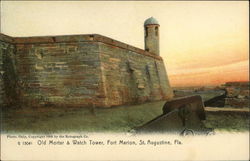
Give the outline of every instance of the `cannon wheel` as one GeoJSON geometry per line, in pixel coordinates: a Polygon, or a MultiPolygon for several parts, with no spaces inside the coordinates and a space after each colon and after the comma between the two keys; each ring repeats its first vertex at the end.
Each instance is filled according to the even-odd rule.
{"type": "Polygon", "coordinates": [[[181,132],[181,136],[194,136],[195,135],[193,130],[191,129],[185,129],[181,132]]]}

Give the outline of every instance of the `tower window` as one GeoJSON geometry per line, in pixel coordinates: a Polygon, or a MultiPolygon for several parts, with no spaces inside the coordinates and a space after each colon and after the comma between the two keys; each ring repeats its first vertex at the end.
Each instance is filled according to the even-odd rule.
{"type": "Polygon", "coordinates": [[[145,37],[148,37],[148,28],[146,26],[145,31],[145,37]]]}
{"type": "Polygon", "coordinates": [[[158,36],[158,27],[156,25],[155,30],[155,35],[158,36]]]}

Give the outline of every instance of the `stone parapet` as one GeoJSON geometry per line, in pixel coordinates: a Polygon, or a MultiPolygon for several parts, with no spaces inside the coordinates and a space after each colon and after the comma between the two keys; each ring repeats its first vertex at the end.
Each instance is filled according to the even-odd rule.
{"type": "Polygon", "coordinates": [[[117,47],[125,49],[147,56],[160,60],[162,60],[162,58],[160,56],[156,55],[155,54],[141,49],[127,44],[98,34],[77,35],[54,36],[42,36],[36,37],[38,36],[32,37],[14,37],[12,38],[3,34],[0,35],[0,40],[8,41],[13,43],[16,44],[27,44],[46,43],[57,43],[84,42],[94,41],[95,42],[100,42],[111,45],[117,47]]]}
{"type": "Polygon", "coordinates": [[[229,82],[225,83],[224,87],[226,92],[225,105],[225,106],[238,107],[249,107],[249,82],[245,81],[247,82],[229,82]]]}

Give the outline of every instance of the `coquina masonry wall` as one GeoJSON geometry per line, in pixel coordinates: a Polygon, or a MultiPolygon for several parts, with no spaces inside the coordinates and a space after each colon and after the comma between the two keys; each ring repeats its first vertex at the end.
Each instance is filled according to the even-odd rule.
{"type": "Polygon", "coordinates": [[[76,35],[70,36],[38,37],[12,38],[0,35],[1,39],[10,39],[1,41],[1,66],[0,70],[8,76],[0,81],[3,85],[4,89],[0,88],[1,96],[1,101],[8,100],[2,98],[15,98],[16,104],[26,106],[52,106],[50,105],[73,107],[89,107],[93,106],[102,107],[108,107],[117,105],[138,103],[157,100],[168,99],[172,97],[172,91],[169,84],[163,62],[161,58],[143,50],[131,46],[100,35],[76,35]],[[4,59],[7,54],[8,61],[4,59]],[[6,92],[6,88],[11,89],[6,92]]]}
{"type": "Polygon", "coordinates": [[[17,52],[17,72],[19,76],[19,81],[21,85],[21,96],[24,104],[29,104],[30,106],[39,105],[51,105],[76,107],[90,106],[94,101],[98,106],[102,106],[103,98],[96,98],[100,95],[102,95],[102,88],[100,84],[100,64],[98,43],[88,40],[89,37],[81,37],[73,36],[71,37],[57,37],[51,40],[48,38],[37,42],[33,38],[29,44],[29,40],[19,39],[16,40],[17,44],[16,46],[17,52]]]}
{"type": "Polygon", "coordinates": [[[132,103],[139,103],[149,101],[169,99],[172,97],[172,91],[169,84],[165,70],[164,63],[160,57],[152,57],[144,55],[128,49],[115,46],[103,43],[100,43],[101,67],[103,71],[103,78],[105,86],[108,104],[111,106],[132,103]]]}
{"type": "Polygon", "coordinates": [[[15,50],[16,52],[15,46],[11,37],[1,34],[0,35],[0,105],[4,106],[9,105],[13,106],[18,100],[18,92],[15,90],[19,87],[18,86],[17,82],[18,78],[16,71],[16,65],[15,50]]]}

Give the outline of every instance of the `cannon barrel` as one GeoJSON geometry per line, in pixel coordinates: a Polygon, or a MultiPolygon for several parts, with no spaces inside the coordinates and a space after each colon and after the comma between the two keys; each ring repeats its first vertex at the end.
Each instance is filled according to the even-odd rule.
{"type": "Polygon", "coordinates": [[[203,133],[201,134],[206,134],[212,130],[207,128],[203,124],[202,120],[205,120],[206,118],[204,107],[201,96],[197,95],[193,95],[195,96],[189,96],[177,98],[175,98],[166,102],[163,107],[163,113],[150,121],[141,126],[136,128],[136,132],[140,133],[155,132],[155,133],[160,132],[160,133],[165,132],[176,133],[183,134],[188,132],[194,134],[203,133]]]}

